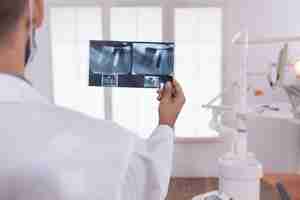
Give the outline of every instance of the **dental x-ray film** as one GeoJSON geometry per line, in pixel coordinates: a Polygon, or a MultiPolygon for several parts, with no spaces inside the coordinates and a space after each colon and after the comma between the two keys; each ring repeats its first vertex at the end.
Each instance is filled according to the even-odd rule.
{"type": "Polygon", "coordinates": [[[122,87],[145,88],[158,88],[168,81],[173,80],[174,70],[174,53],[175,43],[143,42],[133,42],[111,41],[90,41],[90,58],[89,81],[89,86],[108,87],[122,87]]]}

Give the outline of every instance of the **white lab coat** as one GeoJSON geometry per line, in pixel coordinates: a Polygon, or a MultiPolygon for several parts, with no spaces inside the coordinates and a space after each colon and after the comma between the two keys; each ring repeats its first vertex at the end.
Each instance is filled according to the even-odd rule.
{"type": "Polygon", "coordinates": [[[173,142],[173,130],[167,126],[159,126],[148,140],[142,140],[127,130],[111,122],[93,119],[79,113],[58,107],[50,103],[25,81],[17,77],[0,74],[0,196],[0,200],[8,200],[12,199],[19,200],[160,200],[166,198],[172,164],[173,142]]]}

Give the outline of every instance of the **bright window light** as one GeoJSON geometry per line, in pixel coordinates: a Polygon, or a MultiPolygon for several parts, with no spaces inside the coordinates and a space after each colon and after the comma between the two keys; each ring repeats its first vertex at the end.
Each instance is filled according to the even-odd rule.
{"type": "MultiPolygon", "coordinates": [[[[155,89],[136,89],[118,88],[113,90],[113,119],[117,122],[131,130],[142,137],[148,137],[151,133],[158,123],[158,103],[156,99],[157,94],[155,89]]],[[[162,9],[158,7],[149,7],[145,8],[139,7],[120,7],[120,8],[111,8],[111,40],[132,41],[161,41],[162,35],[162,9]]]]}
{"type": "Polygon", "coordinates": [[[176,126],[176,135],[180,137],[212,137],[217,136],[217,133],[211,130],[208,126],[211,116],[210,111],[204,110],[201,106],[209,101],[213,97],[221,91],[221,82],[222,38],[222,10],[219,8],[179,8],[175,10],[175,27],[176,49],[176,78],[181,82],[186,94],[187,102],[176,126]]]}
{"type": "Polygon", "coordinates": [[[100,118],[104,118],[104,107],[103,88],[92,88],[88,87],[89,48],[89,40],[94,39],[102,39],[101,8],[94,8],[85,7],[79,8],[65,7],[51,8],[51,25],[52,46],[53,66],[54,96],[56,104],[65,107],[87,114],[93,117],[100,118]]]}

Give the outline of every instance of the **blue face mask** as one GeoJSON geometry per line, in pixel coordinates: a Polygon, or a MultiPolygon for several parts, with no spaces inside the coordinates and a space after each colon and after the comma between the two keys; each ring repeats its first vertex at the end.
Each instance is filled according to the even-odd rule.
{"type": "Polygon", "coordinates": [[[25,53],[25,68],[29,62],[30,55],[31,55],[30,40],[28,40],[26,44],[25,53]]]}
{"type": "Polygon", "coordinates": [[[37,44],[35,34],[35,30],[34,30],[32,35],[32,39],[28,39],[26,44],[25,51],[25,66],[26,66],[34,60],[35,55],[37,51],[37,44]]]}
{"type": "Polygon", "coordinates": [[[33,24],[33,5],[32,0],[29,0],[30,24],[30,30],[29,37],[26,43],[25,52],[25,67],[30,63],[32,62],[35,56],[37,49],[36,35],[36,31],[33,24]]]}

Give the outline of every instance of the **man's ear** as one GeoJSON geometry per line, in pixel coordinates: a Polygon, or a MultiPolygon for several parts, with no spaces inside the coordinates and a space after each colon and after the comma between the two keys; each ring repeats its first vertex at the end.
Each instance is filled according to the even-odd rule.
{"type": "Polygon", "coordinates": [[[33,5],[34,9],[33,14],[34,12],[33,17],[33,23],[35,28],[40,28],[42,26],[44,18],[45,13],[44,12],[44,0],[33,0],[33,5]]]}

